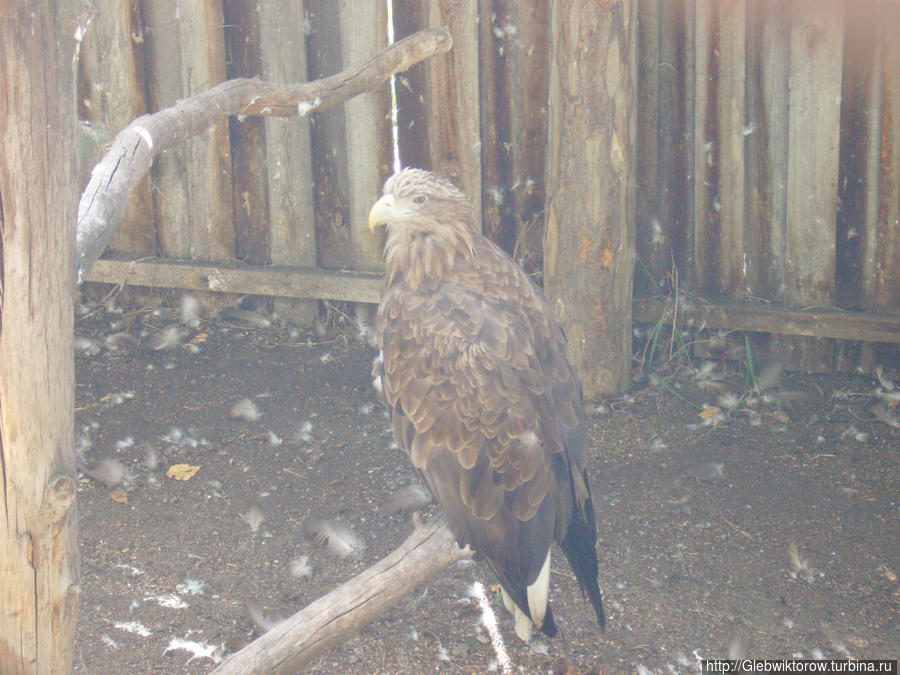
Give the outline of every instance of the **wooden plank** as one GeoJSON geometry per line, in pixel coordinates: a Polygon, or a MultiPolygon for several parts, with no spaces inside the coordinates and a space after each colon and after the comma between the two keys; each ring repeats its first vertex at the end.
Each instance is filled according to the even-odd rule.
{"type": "MultiPolygon", "coordinates": [[[[315,222],[319,266],[327,268],[350,268],[354,267],[349,201],[345,125],[346,105],[326,111],[316,112],[312,114],[312,166],[314,178],[315,222]]],[[[341,70],[341,43],[340,4],[329,0],[307,0],[310,28],[308,43],[308,68],[310,78],[316,79],[328,76],[341,70]]]]}
{"type": "Polygon", "coordinates": [[[790,43],[789,152],[787,209],[786,264],[786,296],[789,301],[801,303],[829,303],[833,296],[840,128],[844,3],[839,0],[795,0],[793,5],[790,43]]]}
{"type": "MultiPolygon", "coordinates": [[[[196,138],[158,158],[155,172],[158,236],[161,252],[168,256],[218,260],[230,258],[235,255],[229,140],[227,121],[216,122],[206,137],[196,138]]],[[[148,88],[151,109],[158,110],[225,80],[223,21],[221,0],[208,2],[176,3],[166,0],[147,0],[143,5],[147,27],[146,44],[149,60],[148,88]]]]}
{"type": "Polygon", "coordinates": [[[567,335],[570,358],[583,384],[587,400],[630,388],[632,275],[634,262],[634,122],[637,72],[636,3],[615,3],[598,7],[576,2],[556,3],[551,7],[551,50],[544,284],[547,295],[567,335]]]}
{"type": "MultiPolygon", "coordinates": [[[[878,309],[897,309],[900,305],[900,51],[896,31],[900,23],[900,5],[885,2],[879,4],[881,25],[883,29],[879,43],[881,72],[880,143],[878,155],[880,159],[877,210],[878,218],[874,233],[874,241],[867,239],[868,246],[866,256],[872,276],[870,284],[866,289],[866,307],[878,309]]],[[[871,155],[876,154],[873,146],[871,155]]]]}
{"type": "Polygon", "coordinates": [[[662,149],[660,145],[660,106],[659,77],[661,64],[660,45],[660,25],[661,0],[638,0],[638,49],[637,120],[635,156],[636,196],[635,244],[638,263],[635,270],[635,292],[652,293],[662,291],[669,260],[665,248],[670,238],[662,236],[664,224],[660,217],[661,180],[660,168],[662,149]]]}
{"type": "MultiPolygon", "coordinates": [[[[383,183],[393,172],[393,144],[391,128],[390,85],[386,83],[378,89],[349,100],[345,105],[345,138],[346,156],[344,160],[348,177],[350,230],[353,268],[359,270],[381,270],[381,243],[368,229],[368,213],[373,203],[381,196],[383,183]]],[[[342,68],[356,67],[387,46],[387,3],[368,0],[346,0],[340,4],[341,46],[342,68]]]]}
{"type": "Polygon", "coordinates": [[[509,137],[511,145],[509,176],[515,232],[514,258],[532,275],[539,273],[543,264],[543,235],[547,133],[547,105],[549,82],[550,35],[549,30],[550,0],[532,0],[525,2],[508,1],[509,30],[505,28],[509,91],[509,137]]]}
{"type": "MultiPolygon", "coordinates": [[[[406,72],[395,75],[395,92],[397,108],[398,142],[401,166],[408,167],[429,168],[428,146],[427,142],[424,93],[426,89],[427,72],[425,64],[417,64],[406,72]]],[[[395,40],[399,40],[427,27],[427,9],[421,0],[392,0],[392,17],[395,40]]]]}
{"type": "Polygon", "coordinates": [[[479,47],[480,137],[484,193],[482,201],[482,232],[509,253],[513,251],[515,231],[510,225],[508,182],[510,146],[509,127],[510,105],[503,26],[508,19],[507,8],[502,0],[480,0],[479,47]]]}
{"type": "MultiPolygon", "coordinates": [[[[833,302],[835,283],[835,247],[838,191],[844,2],[840,0],[795,0],[791,7],[790,60],[791,67],[788,112],[788,156],[785,255],[784,300],[789,303],[827,305],[833,302]]],[[[830,369],[833,359],[833,345],[821,341],[787,340],[782,343],[790,369],[818,372],[830,369]]]]}
{"type": "Polygon", "coordinates": [[[408,30],[420,21],[428,27],[448,26],[453,39],[453,48],[450,53],[435,58],[422,65],[422,73],[410,73],[408,77],[399,79],[398,93],[401,104],[406,103],[411,107],[401,107],[398,131],[403,164],[430,169],[451,180],[469,196],[477,213],[481,213],[482,190],[479,91],[478,0],[423,0],[424,7],[415,10],[409,20],[400,17],[412,3],[402,2],[394,4],[394,20],[402,20],[397,29],[408,30]],[[404,87],[412,90],[403,93],[404,87]]]}
{"type": "MultiPolygon", "coordinates": [[[[143,41],[140,8],[137,0],[99,0],[93,4],[97,10],[82,43],[79,64],[79,118],[101,125],[105,133],[98,149],[101,153],[93,157],[90,168],[101,159],[109,140],[134,119],[147,111],[141,59],[143,41]]],[[[135,256],[156,254],[156,236],[149,178],[145,178],[136,189],[117,230],[110,241],[110,250],[135,256]]]]}
{"type": "Polygon", "coordinates": [[[733,297],[743,292],[744,240],[744,190],[745,168],[744,146],[746,29],[746,4],[744,0],[737,0],[727,3],[699,3],[696,16],[696,83],[697,87],[694,130],[695,136],[695,265],[696,287],[705,293],[717,296],[733,297]]]}
{"type": "Polygon", "coordinates": [[[379,274],[301,268],[284,266],[265,266],[205,263],[167,260],[142,260],[138,261],[107,259],[99,259],[85,276],[85,281],[137,286],[258,295],[286,298],[319,299],[356,302],[376,303],[380,301],[382,282],[379,274]]]}
{"type": "Polygon", "coordinates": [[[781,291],[785,274],[785,246],[788,156],[788,116],[790,61],[790,5],[779,0],[767,0],[763,2],[752,2],[748,4],[747,87],[747,136],[746,140],[747,220],[746,249],[755,261],[748,273],[747,284],[751,292],[761,297],[776,298],[781,291]]]}
{"type": "Polygon", "coordinates": [[[842,340],[867,341],[900,344],[900,315],[870,312],[857,312],[826,308],[802,309],[771,305],[743,304],[726,301],[714,304],[702,302],[679,303],[677,316],[674,315],[672,304],[667,297],[635,297],[633,305],[633,319],[635,323],[655,324],[661,320],[668,325],[690,326],[695,329],[734,330],[792,336],[804,336],[842,340]]]}
{"type": "MultiPolygon", "coordinates": [[[[265,119],[255,116],[235,116],[228,119],[233,190],[233,211],[235,243],[235,257],[247,263],[264,264],[269,262],[267,180],[265,160],[266,150],[265,119]]],[[[223,9],[227,73],[228,79],[262,76],[261,49],[261,2],[247,2],[243,0],[223,0],[223,9]]]]}
{"type": "MultiPolygon", "coordinates": [[[[270,245],[269,257],[273,265],[290,265],[311,268],[317,265],[317,254],[310,128],[309,117],[265,119],[265,168],[267,183],[269,241],[270,245]]],[[[268,81],[291,83],[304,82],[308,79],[305,30],[306,20],[304,3],[279,0],[259,0],[261,61],[262,77],[268,81]]],[[[275,309],[282,316],[302,325],[309,324],[317,314],[317,302],[303,299],[275,300],[275,309]]]]}

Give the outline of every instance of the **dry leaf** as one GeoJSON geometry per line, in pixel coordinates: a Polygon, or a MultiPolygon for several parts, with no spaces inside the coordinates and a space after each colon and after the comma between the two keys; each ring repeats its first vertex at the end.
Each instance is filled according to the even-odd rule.
{"type": "Polygon", "coordinates": [[[782,411],[777,410],[772,412],[771,411],[771,416],[777,420],[782,423],[788,423],[790,420],[789,416],[782,411]]]}
{"type": "Polygon", "coordinates": [[[123,504],[128,504],[128,496],[126,492],[119,488],[115,488],[110,494],[110,498],[114,501],[123,504]]]}
{"type": "Polygon", "coordinates": [[[887,580],[893,582],[897,582],[898,578],[895,572],[890,568],[886,565],[882,565],[880,570],[887,580]]]}
{"type": "Polygon", "coordinates": [[[705,420],[713,417],[719,414],[721,411],[717,406],[711,406],[704,409],[698,413],[698,416],[705,420]]]}
{"type": "Polygon", "coordinates": [[[177,480],[185,481],[189,480],[198,472],[201,467],[187,464],[177,464],[169,467],[167,474],[166,472],[167,477],[177,480]]]}

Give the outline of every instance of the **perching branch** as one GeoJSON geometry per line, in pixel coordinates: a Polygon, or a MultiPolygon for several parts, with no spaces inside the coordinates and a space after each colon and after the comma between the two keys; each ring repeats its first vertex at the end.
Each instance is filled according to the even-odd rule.
{"type": "Polygon", "coordinates": [[[443,520],[439,518],[415,530],[400,547],[373,566],[292,616],[229,658],[213,671],[211,675],[227,675],[251,672],[296,673],[308,662],[349,638],[401,599],[405,594],[454,562],[472,555],[468,549],[460,549],[443,520]]]}
{"type": "Polygon", "coordinates": [[[232,79],[158,112],[137,118],[117,135],[105,157],[95,167],[79,203],[76,239],[76,283],[80,283],[84,274],[101,255],[121,219],[130,193],[148,171],[155,156],[209,129],[216,121],[235,115],[255,115],[289,117],[326,109],[360,94],[374,89],[395,73],[405,71],[418,62],[449,50],[453,46],[450,32],[445,28],[421,31],[384,49],[365,64],[323,79],[303,84],[282,84],[251,79],[232,79]]]}

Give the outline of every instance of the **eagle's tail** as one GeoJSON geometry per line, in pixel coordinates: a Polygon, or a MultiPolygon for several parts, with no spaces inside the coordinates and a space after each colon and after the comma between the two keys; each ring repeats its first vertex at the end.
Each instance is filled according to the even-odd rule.
{"type": "Polygon", "coordinates": [[[577,507],[573,516],[573,521],[566,536],[561,543],[561,547],[581,587],[582,593],[586,595],[594,609],[601,631],[605,631],[605,616],[602,603],[601,593],[598,583],[598,561],[595,548],[596,536],[596,528],[593,522],[593,506],[589,498],[584,508],[590,523],[577,507]]]}

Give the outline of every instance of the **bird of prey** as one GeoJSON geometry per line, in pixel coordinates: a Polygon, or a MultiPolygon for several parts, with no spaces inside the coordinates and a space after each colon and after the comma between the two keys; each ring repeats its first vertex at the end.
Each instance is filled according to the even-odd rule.
{"type": "Polygon", "coordinates": [[[565,337],[545,299],[519,266],[501,248],[482,235],[472,207],[464,194],[448,181],[422,169],[405,169],[390,177],[369,215],[369,228],[385,227],[385,283],[377,317],[380,354],[374,372],[389,408],[395,440],[408,455],[441,506],[460,547],[468,544],[499,578],[505,607],[514,615],[517,635],[527,642],[536,628],[552,638],[557,630],[548,601],[552,542],[559,544],[595,612],[602,630],[605,621],[598,581],[595,516],[586,466],[587,447],[581,386],[566,356],[565,337]]]}

